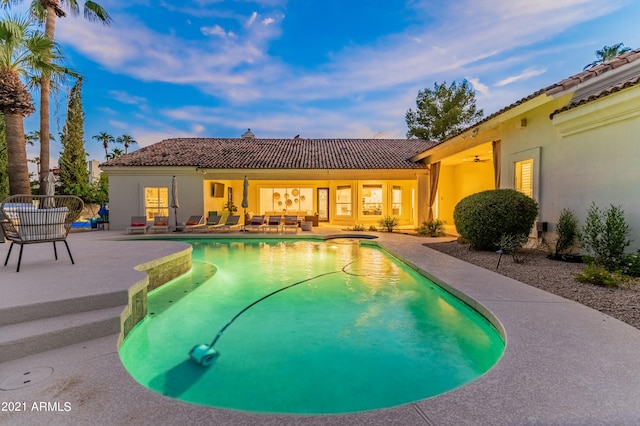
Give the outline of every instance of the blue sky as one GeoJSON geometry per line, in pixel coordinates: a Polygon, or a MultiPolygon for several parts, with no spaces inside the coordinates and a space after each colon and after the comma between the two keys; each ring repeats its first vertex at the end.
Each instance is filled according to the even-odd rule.
{"type": "MultiPolygon", "coordinates": [[[[58,20],[56,35],[69,64],[84,76],[83,96],[86,147],[91,159],[105,160],[101,143],[91,138],[103,130],[115,136],[131,134],[141,147],[171,137],[238,137],[249,127],[259,137],[351,138],[404,137],[407,131],[404,115],[409,108],[414,108],[417,92],[438,82],[468,80],[476,90],[477,105],[489,114],[537,90],[581,71],[586,64],[596,59],[594,50],[620,42],[632,48],[640,47],[637,19],[640,14],[640,2],[629,0],[467,0],[446,2],[433,0],[382,1],[316,0],[199,0],[193,1],[99,0],[115,21],[108,28],[73,16],[58,20]]],[[[52,134],[64,125],[65,93],[58,94],[58,108],[52,108],[52,134]]],[[[25,120],[26,132],[38,130],[37,112],[25,120]]],[[[54,164],[61,149],[55,142],[51,151],[54,164]]],[[[38,155],[38,147],[29,148],[29,157],[38,155]]]]}

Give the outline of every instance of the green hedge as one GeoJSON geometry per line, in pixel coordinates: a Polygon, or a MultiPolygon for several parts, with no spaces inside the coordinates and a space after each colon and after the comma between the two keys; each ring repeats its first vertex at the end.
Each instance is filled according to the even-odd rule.
{"type": "Polygon", "coordinates": [[[496,249],[501,237],[505,235],[526,235],[530,232],[538,212],[538,205],[536,201],[513,189],[495,189],[473,194],[461,200],[454,209],[454,219],[457,232],[474,248],[483,250],[496,249]]]}

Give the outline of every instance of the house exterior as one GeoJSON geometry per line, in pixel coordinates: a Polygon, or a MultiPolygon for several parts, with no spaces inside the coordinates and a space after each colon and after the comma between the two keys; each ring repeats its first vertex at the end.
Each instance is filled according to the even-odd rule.
{"type": "Polygon", "coordinates": [[[492,188],[515,188],[536,199],[540,207],[538,222],[547,224],[546,231],[532,230],[532,237],[553,241],[556,223],[563,208],[571,209],[582,225],[592,202],[604,209],[611,204],[622,206],[632,233],[632,248],[640,248],[640,197],[638,193],[640,149],[640,53],[637,49],[539,90],[496,112],[442,143],[421,140],[341,139],[258,139],[249,131],[237,139],[169,139],[111,160],[100,166],[109,177],[112,225],[116,229],[126,229],[131,216],[145,214],[149,220],[156,214],[171,214],[169,192],[171,177],[176,175],[180,186],[178,222],[184,222],[189,215],[221,210],[229,199],[240,209],[244,176],[250,180],[247,211],[256,214],[279,214],[318,215],[318,220],[337,225],[375,225],[385,216],[399,217],[401,227],[412,228],[433,217],[445,221],[448,233],[456,235],[453,213],[456,204],[467,195],[492,188]]]}
{"type": "Polygon", "coordinates": [[[398,217],[400,227],[412,229],[428,217],[428,202],[429,170],[427,164],[410,159],[433,146],[435,142],[412,139],[259,139],[249,131],[240,138],[219,139],[211,138],[168,139],[115,158],[100,165],[109,178],[110,194],[110,220],[112,229],[124,229],[130,225],[131,216],[145,215],[149,221],[154,217],[168,215],[171,224],[185,222],[191,215],[202,214],[206,217],[210,211],[222,212],[230,200],[243,213],[242,202],[244,177],[249,181],[247,214],[317,216],[318,221],[340,226],[377,225],[384,216],[398,217]],[[171,184],[173,175],[177,178],[179,209],[171,208],[171,184]]]}
{"type": "Polygon", "coordinates": [[[453,212],[455,205],[467,195],[483,190],[497,188],[516,188],[536,199],[540,207],[538,222],[549,223],[545,233],[532,232],[532,236],[553,241],[556,223],[563,208],[572,209],[582,226],[591,203],[603,208],[618,204],[624,209],[626,222],[631,226],[632,248],[640,248],[640,167],[640,50],[634,50],[534,93],[485,118],[454,137],[415,156],[412,160],[425,162],[433,171],[440,169],[436,181],[437,200],[433,207],[435,216],[447,222],[448,231],[454,233],[453,212]]]}

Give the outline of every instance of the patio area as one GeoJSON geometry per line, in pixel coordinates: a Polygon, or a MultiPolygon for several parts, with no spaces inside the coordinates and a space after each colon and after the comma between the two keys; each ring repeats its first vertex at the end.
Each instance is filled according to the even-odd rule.
{"type": "MultiPolygon", "coordinates": [[[[640,331],[600,312],[424,247],[425,239],[398,233],[363,233],[377,236],[376,243],[481,311],[495,317],[506,333],[505,355],[491,371],[471,384],[440,396],[388,409],[343,415],[317,416],[262,415],[192,405],[155,394],[135,382],[121,365],[116,348],[120,323],[115,321],[126,306],[128,288],[145,280],[146,274],[133,268],[182,253],[191,246],[179,241],[144,241],[147,236],[124,236],[122,231],[78,232],[67,237],[76,265],[59,249],[59,261],[54,260],[51,244],[37,244],[25,248],[20,273],[15,273],[15,253],[0,273],[0,348],[0,359],[8,359],[0,363],[0,425],[62,425],[107,424],[112,425],[211,424],[342,425],[348,424],[505,425],[640,424],[640,331]],[[33,335],[44,345],[57,343],[63,346],[35,354],[33,335]],[[74,334],[78,342],[63,343],[74,334]]],[[[277,237],[289,238],[348,234],[335,227],[313,227],[313,231],[277,237]]],[[[204,236],[210,238],[266,238],[274,235],[234,233],[204,236]]],[[[10,244],[0,244],[0,258],[5,258],[10,244]]]]}

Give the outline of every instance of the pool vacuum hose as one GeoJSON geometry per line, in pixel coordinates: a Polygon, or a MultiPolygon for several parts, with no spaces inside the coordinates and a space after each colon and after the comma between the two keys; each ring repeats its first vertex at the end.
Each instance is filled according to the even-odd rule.
{"type": "Polygon", "coordinates": [[[345,265],[340,271],[334,271],[328,272],[309,278],[300,281],[284,287],[266,295],[247,306],[240,311],[223,326],[210,344],[202,344],[194,346],[189,353],[189,356],[191,360],[200,365],[206,367],[210,366],[219,354],[219,352],[213,347],[224,332],[236,319],[250,308],[260,302],[277,293],[302,283],[307,282],[320,277],[332,274],[343,272],[348,273],[345,268],[356,261],[355,260],[345,265]]]}

